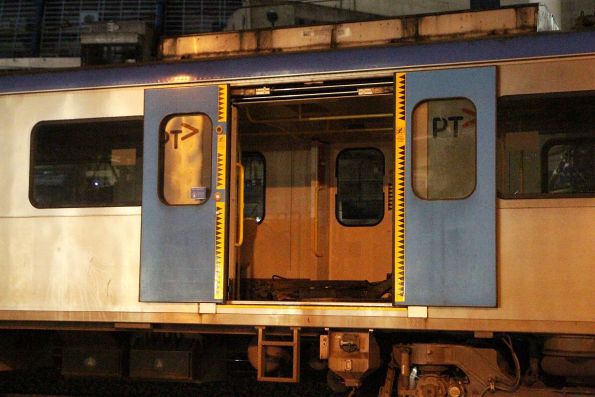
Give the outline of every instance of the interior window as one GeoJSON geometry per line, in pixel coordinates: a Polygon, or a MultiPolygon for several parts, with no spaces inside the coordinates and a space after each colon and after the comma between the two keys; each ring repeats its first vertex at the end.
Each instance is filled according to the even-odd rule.
{"type": "Polygon", "coordinates": [[[337,183],[336,208],[336,219],[345,226],[369,226],[379,224],[384,214],[384,196],[383,187],[385,168],[385,161],[383,153],[375,148],[357,149],[346,149],[340,152],[337,158],[337,169],[336,173],[337,183]]]}
{"type": "Polygon", "coordinates": [[[502,196],[510,198],[551,197],[561,197],[571,195],[595,194],[595,96],[593,92],[502,97],[498,102],[498,177],[499,192],[502,196]]]}
{"type": "Polygon", "coordinates": [[[244,189],[244,218],[253,218],[258,224],[263,221],[265,214],[265,193],[266,189],[265,168],[265,158],[261,153],[255,152],[242,153],[242,164],[245,170],[244,189]]]}
{"type": "Polygon", "coordinates": [[[160,194],[163,201],[170,205],[197,205],[206,202],[210,194],[212,173],[211,160],[212,123],[209,117],[203,114],[187,114],[167,117],[162,124],[160,148],[161,156],[160,194]]]}
{"type": "Polygon", "coordinates": [[[470,100],[463,98],[431,100],[420,103],[415,108],[413,113],[412,132],[413,143],[412,152],[412,180],[414,193],[422,199],[429,200],[462,199],[471,195],[475,189],[476,183],[476,108],[470,100]]]}
{"type": "Polygon", "coordinates": [[[142,118],[105,119],[95,119],[42,122],[36,125],[32,133],[31,152],[30,202],[38,208],[109,206],[140,206],[142,191],[142,158],[143,124],[142,118]]]}

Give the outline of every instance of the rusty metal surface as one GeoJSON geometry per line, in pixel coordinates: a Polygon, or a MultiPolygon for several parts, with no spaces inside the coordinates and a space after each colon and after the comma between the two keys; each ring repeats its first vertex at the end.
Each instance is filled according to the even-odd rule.
{"type": "Polygon", "coordinates": [[[536,3],[519,7],[511,7],[491,10],[456,12],[427,15],[402,17],[391,19],[300,27],[227,32],[171,37],[162,40],[160,51],[162,60],[175,60],[187,58],[206,58],[243,55],[357,47],[426,41],[436,41],[454,39],[469,39],[483,37],[532,33],[541,29],[540,18],[543,14],[536,3]]]}

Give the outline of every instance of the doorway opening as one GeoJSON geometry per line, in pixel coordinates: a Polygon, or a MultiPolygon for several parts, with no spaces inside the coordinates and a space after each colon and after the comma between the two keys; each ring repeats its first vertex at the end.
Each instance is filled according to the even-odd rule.
{"type": "Polygon", "coordinates": [[[243,209],[236,228],[241,235],[241,245],[235,248],[234,277],[231,299],[246,301],[353,302],[392,302],[393,237],[394,121],[394,98],[391,85],[330,94],[287,96],[274,99],[238,100],[234,105],[235,124],[234,131],[237,137],[237,156],[243,167],[243,180],[238,188],[242,192],[237,212],[243,209]]]}

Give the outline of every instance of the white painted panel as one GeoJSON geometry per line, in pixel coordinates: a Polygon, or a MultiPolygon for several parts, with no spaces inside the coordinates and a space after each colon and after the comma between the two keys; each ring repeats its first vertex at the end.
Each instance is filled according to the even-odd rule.
{"type": "Polygon", "coordinates": [[[143,88],[116,89],[13,95],[0,97],[0,143],[0,297],[0,310],[80,311],[197,312],[196,304],[139,304],[140,207],[128,207],[35,209],[28,200],[30,140],[32,128],[40,121],[111,117],[141,116],[143,112],[143,88]]]}

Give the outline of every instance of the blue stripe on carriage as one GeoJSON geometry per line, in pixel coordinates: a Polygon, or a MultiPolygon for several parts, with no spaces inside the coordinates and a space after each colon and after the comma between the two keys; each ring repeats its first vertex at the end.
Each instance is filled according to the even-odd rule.
{"type": "Polygon", "coordinates": [[[565,33],[545,33],[509,38],[482,39],[462,42],[447,42],[427,44],[396,45],[386,47],[351,49],[298,53],[248,56],[215,60],[187,61],[172,63],[157,63],[134,66],[93,68],[0,76],[0,94],[21,92],[136,85],[149,85],[175,83],[175,77],[184,76],[184,82],[205,82],[287,75],[354,71],[366,69],[388,69],[459,62],[489,61],[495,60],[595,53],[595,31],[565,33]]]}

